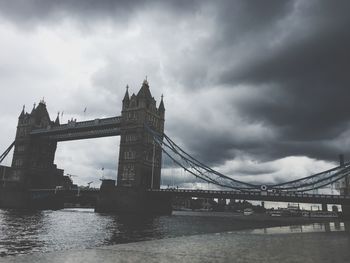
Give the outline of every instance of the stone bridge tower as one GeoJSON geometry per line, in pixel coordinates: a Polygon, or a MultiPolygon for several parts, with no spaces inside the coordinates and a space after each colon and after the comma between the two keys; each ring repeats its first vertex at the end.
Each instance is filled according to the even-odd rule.
{"type": "Polygon", "coordinates": [[[117,186],[146,189],[153,188],[160,189],[161,163],[161,158],[162,154],[161,149],[158,145],[154,144],[152,136],[148,134],[143,125],[147,123],[151,128],[160,133],[164,132],[164,121],[165,111],[163,97],[158,107],[154,98],[152,97],[147,80],[145,80],[137,95],[133,94],[129,97],[128,86],[123,100],[120,146],[118,171],[117,186]]]}
{"type": "Polygon", "coordinates": [[[57,185],[55,178],[59,175],[63,175],[63,171],[56,169],[54,162],[55,153],[57,145],[57,142],[48,140],[44,138],[33,138],[30,134],[33,129],[47,129],[51,127],[59,125],[59,121],[58,116],[55,122],[51,121],[44,101],[42,100],[36,108],[35,104],[30,114],[25,111],[24,107],[19,117],[15,141],[14,153],[12,163],[13,172],[9,179],[12,183],[24,188],[51,188],[57,185]]]}

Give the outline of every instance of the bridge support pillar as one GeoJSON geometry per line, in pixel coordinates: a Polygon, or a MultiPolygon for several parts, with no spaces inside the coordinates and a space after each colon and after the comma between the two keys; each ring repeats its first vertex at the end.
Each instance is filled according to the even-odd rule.
{"type": "Polygon", "coordinates": [[[97,202],[95,210],[97,212],[110,212],[120,214],[171,214],[172,210],[172,197],[170,193],[165,193],[149,192],[141,188],[115,186],[115,180],[103,180],[97,202]]]}
{"type": "Polygon", "coordinates": [[[322,203],[322,210],[323,212],[327,212],[328,210],[328,205],[326,203],[322,203]]]}

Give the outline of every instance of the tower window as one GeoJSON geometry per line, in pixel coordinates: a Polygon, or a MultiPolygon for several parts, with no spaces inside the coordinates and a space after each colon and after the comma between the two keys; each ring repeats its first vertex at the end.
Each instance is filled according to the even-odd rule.
{"type": "Polygon", "coordinates": [[[133,142],[137,140],[137,138],[135,134],[131,135],[126,135],[125,137],[125,141],[128,142],[133,142]]]}
{"type": "Polygon", "coordinates": [[[25,151],[25,146],[23,145],[19,145],[18,147],[17,145],[17,150],[18,152],[22,152],[25,151]]]}
{"type": "Polygon", "coordinates": [[[127,181],[126,180],[130,181],[135,179],[135,172],[134,165],[132,164],[128,164],[123,167],[122,177],[122,181],[123,180],[127,181]]]}
{"type": "Polygon", "coordinates": [[[128,151],[124,152],[124,159],[129,160],[135,159],[136,155],[135,152],[130,150],[131,151],[128,151]]]}
{"type": "Polygon", "coordinates": [[[129,120],[137,120],[137,113],[133,111],[130,112],[129,111],[127,116],[129,120]]]}
{"type": "Polygon", "coordinates": [[[15,166],[17,167],[21,167],[23,164],[23,160],[21,159],[17,159],[15,162],[15,166]]]}

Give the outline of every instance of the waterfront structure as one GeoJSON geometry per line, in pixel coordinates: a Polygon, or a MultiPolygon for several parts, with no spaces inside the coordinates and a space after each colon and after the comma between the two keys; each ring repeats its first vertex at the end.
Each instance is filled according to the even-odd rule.
{"type": "Polygon", "coordinates": [[[64,178],[62,169],[57,169],[57,167],[54,163],[55,152],[57,147],[57,141],[46,139],[48,138],[35,137],[31,136],[31,131],[38,129],[49,129],[61,126],[58,115],[55,121],[51,121],[49,114],[47,110],[45,101],[41,100],[37,107],[34,103],[33,110],[29,113],[25,112],[25,106],[23,109],[18,119],[18,123],[15,140],[14,151],[12,162],[12,172],[8,174],[7,179],[8,183],[16,185],[25,188],[54,188],[59,185],[63,185],[64,178]]]}
{"type": "Polygon", "coordinates": [[[55,153],[58,142],[110,136],[121,136],[117,183],[113,180],[103,180],[96,205],[97,211],[170,213],[171,209],[171,198],[175,196],[213,198],[231,198],[236,199],[297,202],[312,202],[321,203],[324,210],[328,209],[326,204],[342,204],[344,211],[349,211],[350,197],[348,193],[349,187],[348,182],[341,195],[336,196],[303,194],[307,192],[343,180],[347,181],[350,173],[350,163],[344,163],[343,156],[339,166],[326,171],[292,181],[270,185],[262,185],[236,180],[229,176],[224,175],[200,162],[174,143],[164,132],[165,110],[163,96],[157,108],[156,100],[152,96],[147,79],[145,80],[138,93],[130,96],[128,86],[122,102],[121,116],[79,122],[75,119],[71,119],[67,124],[61,124],[58,115],[55,121],[51,121],[44,99],[28,113],[23,109],[19,117],[15,141],[10,146],[0,157],[0,163],[14,146],[14,153],[11,167],[2,167],[0,171],[2,175],[0,182],[0,206],[13,207],[28,207],[28,201],[51,200],[38,206],[48,208],[54,200],[48,197],[52,196],[57,197],[57,193],[67,181],[63,174],[63,170],[57,168],[54,162],[55,153]],[[172,189],[160,190],[162,151],[168,155],[174,163],[190,174],[200,179],[204,182],[231,189],[231,191],[211,191],[172,189]]]}
{"type": "Polygon", "coordinates": [[[128,86],[124,97],[121,116],[120,133],[121,136],[120,145],[118,171],[117,185],[129,187],[141,187],[145,189],[152,188],[160,189],[161,163],[161,148],[154,144],[153,138],[144,128],[145,123],[161,134],[164,132],[164,118],[165,112],[163,96],[157,109],[156,100],[152,97],[147,80],[145,80],[137,95],[133,94],[129,97],[128,86]]]}
{"type": "MultiPolygon", "coordinates": [[[[1,189],[3,193],[12,187],[19,191],[32,189],[53,189],[63,186],[67,180],[63,174],[63,170],[57,168],[54,161],[58,141],[64,141],[111,136],[121,136],[117,181],[117,187],[113,191],[123,192],[122,196],[131,196],[135,194],[133,190],[138,191],[137,195],[143,195],[147,189],[159,189],[161,172],[161,149],[158,144],[154,143],[152,136],[145,129],[144,125],[160,134],[164,132],[165,109],[162,95],[158,108],[154,98],[151,94],[148,81],[144,80],[138,93],[129,96],[128,86],[123,100],[121,116],[116,117],[79,122],[75,119],[69,120],[67,124],[60,124],[59,115],[52,121],[47,110],[45,101],[41,100],[37,107],[35,104],[30,113],[26,112],[24,107],[20,113],[15,140],[11,147],[14,146],[14,153],[11,167],[3,167],[0,172],[3,171],[2,182],[6,182],[6,189],[1,189]]],[[[27,206],[26,197],[15,206],[27,206]]],[[[107,208],[102,201],[104,209],[110,210],[111,206],[107,208]]],[[[127,201],[118,195],[118,200],[127,201]]],[[[114,199],[109,192],[108,199],[114,199]]],[[[1,162],[9,149],[1,157],[1,162]]],[[[134,202],[139,204],[138,196],[134,202]]]]}
{"type": "Polygon", "coordinates": [[[47,110],[45,101],[41,100],[38,106],[34,105],[31,113],[26,112],[24,107],[18,119],[18,123],[14,146],[14,151],[12,164],[5,176],[6,181],[12,184],[27,188],[50,189],[62,185],[64,180],[63,171],[54,164],[55,152],[59,141],[121,135],[121,139],[118,169],[118,185],[126,187],[160,188],[161,148],[153,143],[153,139],[144,129],[145,123],[158,132],[162,134],[164,130],[164,119],[165,111],[163,97],[157,109],[155,100],[152,96],[146,79],[137,95],[133,94],[129,98],[128,87],[123,100],[122,115],[119,117],[80,122],[73,119],[61,125],[58,115],[55,121],[51,120],[47,110]]]}

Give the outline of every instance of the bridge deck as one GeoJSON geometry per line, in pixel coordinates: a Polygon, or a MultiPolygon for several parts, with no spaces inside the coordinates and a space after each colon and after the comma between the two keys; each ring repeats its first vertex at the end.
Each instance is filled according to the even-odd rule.
{"type": "MultiPolygon", "coordinates": [[[[318,194],[296,193],[284,193],[258,192],[260,191],[252,192],[229,191],[215,190],[197,190],[175,189],[148,189],[147,191],[152,193],[161,195],[164,194],[170,194],[177,197],[190,197],[213,198],[235,199],[242,200],[272,201],[277,202],[286,202],[327,204],[350,205],[350,195],[336,195],[318,194]]],[[[84,189],[74,189],[70,190],[60,189],[30,189],[29,191],[34,193],[43,192],[53,192],[63,194],[71,194],[80,192],[80,194],[98,194],[100,189],[92,188],[86,188],[84,189]]]]}
{"type": "Polygon", "coordinates": [[[334,195],[318,194],[296,193],[286,193],[258,192],[260,191],[252,192],[229,191],[215,190],[196,190],[174,189],[148,189],[147,192],[160,193],[166,193],[181,197],[191,197],[214,198],[236,199],[245,200],[272,201],[277,202],[285,202],[308,203],[320,203],[333,204],[350,205],[350,195],[334,195]]]}

